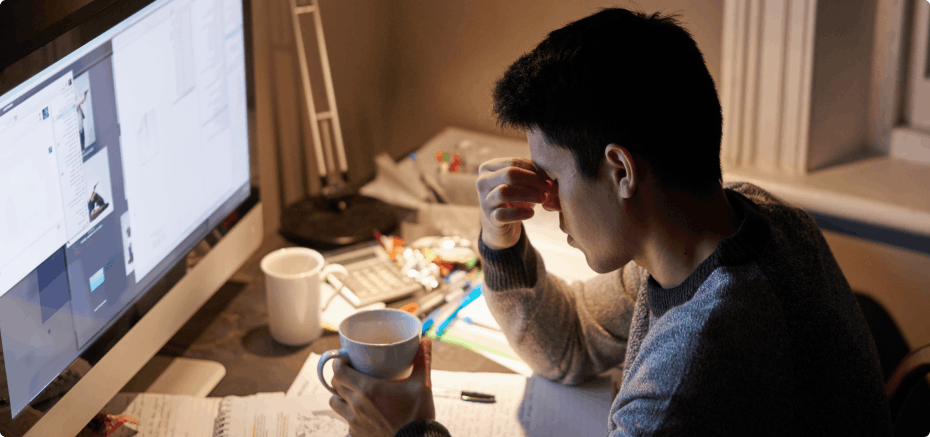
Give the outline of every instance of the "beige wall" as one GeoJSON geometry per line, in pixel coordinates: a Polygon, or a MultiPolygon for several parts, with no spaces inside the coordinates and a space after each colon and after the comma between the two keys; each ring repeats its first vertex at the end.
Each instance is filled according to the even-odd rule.
{"type": "MultiPolygon", "coordinates": [[[[524,53],[531,50],[551,31],[596,12],[600,7],[617,6],[637,8],[631,1],[563,1],[514,0],[440,1],[417,0],[398,2],[393,25],[395,36],[394,57],[395,79],[390,83],[387,148],[395,157],[420,145],[446,125],[524,138],[520,132],[501,132],[490,113],[492,87],[508,66],[524,53]]],[[[718,78],[723,0],[663,0],[640,3],[645,11],[680,12],[684,24],[693,34],[706,59],[711,75],[718,78]]]]}

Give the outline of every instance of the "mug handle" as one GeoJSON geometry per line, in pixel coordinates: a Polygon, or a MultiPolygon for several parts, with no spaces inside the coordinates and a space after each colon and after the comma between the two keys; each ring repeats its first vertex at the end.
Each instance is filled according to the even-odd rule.
{"type": "Polygon", "coordinates": [[[343,349],[331,350],[325,352],[321,357],[318,364],[318,375],[319,379],[324,386],[326,388],[335,395],[339,396],[332,386],[325,380],[323,372],[324,366],[327,361],[331,359],[337,358],[345,360],[349,360],[349,355],[347,351],[343,349]]]}
{"type": "Polygon", "coordinates": [[[343,265],[337,263],[333,263],[326,266],[322,269],[320,273],[320,277],[322,281],[325,281],[329,278],[327,277],[333,273],[331,272],[337,271],[342,273],[346,275],[350,275],[348,271],[343,265]]]}
{"type": "Polygon", "coordinates": [[[328,265],[321,270],[320,275],[320,281],[328,283],[334,287],[334,293],[326,298],[322,303],[321,310],[326,308],[335,296],[339,295],[342,287],[337,288],[329,279],[333,272],[337,271],[347,276],[350,274],[346,268],[340,264],[334,263],[328,265]]]}

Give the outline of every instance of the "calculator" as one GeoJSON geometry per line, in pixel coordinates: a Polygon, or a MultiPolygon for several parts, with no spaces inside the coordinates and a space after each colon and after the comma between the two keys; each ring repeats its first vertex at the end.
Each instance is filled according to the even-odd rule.
{"type": "Polygon", "coordinates": [[[354,307],[362,307],[377,302],[389,302],[412,294],[423,287],[411,278],[403,275],[390,259],[384,249],[379,245],[370,246],[327,257],[327,263],[342,265],[348,271],[348,275],[342,272],[334,272],[326,279],[337,290],[342,288],[342,294],[354,307]]]}

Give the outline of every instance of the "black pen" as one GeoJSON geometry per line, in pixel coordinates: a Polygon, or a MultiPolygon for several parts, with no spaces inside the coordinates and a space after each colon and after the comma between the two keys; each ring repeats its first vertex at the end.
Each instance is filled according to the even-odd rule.
{"type": "Polygon", "coordinates": [[[496,403],[495,395],[469,391],[462,391],[458,390],[433,387],[432,389],[435,395],[438,392],[448,396],[449,395],[462,400],[465,401],[480,403],[496,403]]]}

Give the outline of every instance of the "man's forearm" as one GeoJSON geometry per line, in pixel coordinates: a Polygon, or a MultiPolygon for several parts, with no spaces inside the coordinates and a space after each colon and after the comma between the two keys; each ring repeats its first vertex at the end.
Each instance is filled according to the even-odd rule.
{"type": "Polygon", "coordinates": [[[629,323],[632,312],[632,302],[616,292],[619,275],[603,275],[587,282],[570,284],[545,272],[545,265],[524,235],[514,247],[497,252],[482,245],[480,249],[484,260],[486,297],[489,307],[511,344],[523,360],[537,373],[549,379],[570,384],[582,382],[585,378],[602,372],[622,362],[624,356],[629,323]],[[580,303],[578,296],[585,298],[580,303]]]}

